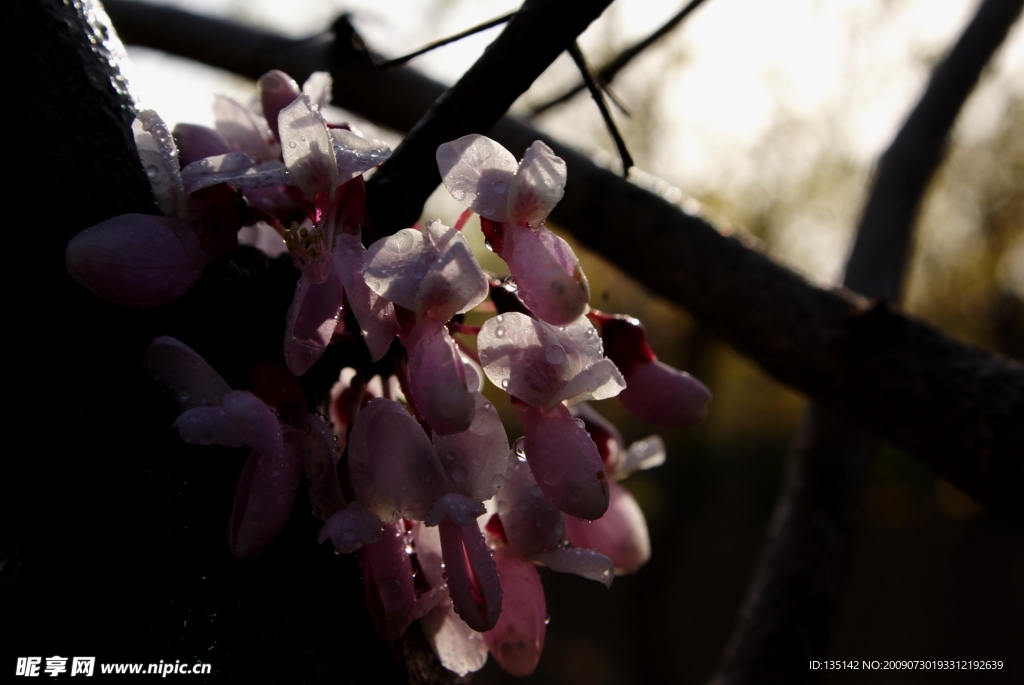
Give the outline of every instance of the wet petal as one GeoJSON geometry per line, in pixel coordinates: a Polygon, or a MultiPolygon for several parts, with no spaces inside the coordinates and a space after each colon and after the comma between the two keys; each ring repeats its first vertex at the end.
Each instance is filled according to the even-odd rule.
{"type": "Polygon", "coordinates": [[[284,347],[284,355],[289,370],[298,377],[302,375],[322,356],[334,333],[343,303],[343,290],[337,278],[331,277],[321,284],[313,283],[304,273],[299,280],[293,300],[287,314],[284,347]]]}
{"type": "Polygon", "coordinates": [[[643,439],[632,443],[626,451],[621,464],[614,475],[616,479],[621,479],[638,470],[645,470],[659,466],[664,463],[666,456],[665,446],[661,438],[655,434],[643,439]]]}
{"type": "Polygon", "coordinates": [[[493,629],[484,633],[484,639],[490,651],[503,669],[513,676],[522,677],[529,675],[535,670],[542,652],[546,630],[546,605],[543,587],[534,564],[519,557],[508,545],[497,548],[494,553],[503,592],[503,603],[501,615],[493,629]]]}
{"type": "Polygon", "coordinates": [[[443,602],[420,620],[423,632],[442,665],[447,669],[461,676],[480,670],[486,662],[489,651],[484,639],[484,635],[470,628],[455,612],[450,602],[443,602]]]}
{"type": "Polygon", "coordinates": [[[606,556],[590,549],[567,548],[562,548],[539,554],[537,560],[549,567],[554,571],[562,573],[572,573],[603,584],[609,588],[614,580],[614,567],[612,561],[606,556]]]}
{"type": "Polygon", "coordinates": [[[143,365],[148,372],[178,404],[179,412],[198,407],[220,406],[224,397],[231,389],[226,382],[204,359],[188,346],[173,338],[166,336],[162,336],[155,339],[145,351],[143,357],[143,365]]]}
{"type": "MultiPolygon", "coordinates": [[[[251,392],[235,390],[225,394],[220,406],[192,408],[181,414],[174,424],[184,442],[205,445],[216,444],[231,448],[247,446],[262,455],[279,455],[284,450],[282,429],[275,411],[251,392]]],[[[301,468],[301,452],[298,460],[301,468]]]]}
{"type": "Polygon", "coordinates": [[[340,486],[337,469],[339,454],[338,446],[330,426],[320,416],[309,414],[304,421],[302,442],[304,469],[309,486],[309,497],[313,515],[325,521],[346,505],[340,486]]]}
{"type": "Polygon", "coordinates": [[[509,461],[510,449],[505,429],[495,408],[477,391],[473,394],[474,410],[472,423],[467,430],[447,435],[434,433],[433,442],[452,489],[472,499],[483,501],[491,498],[503,484],[509,461]]]}
{"type": "Polygon", "coordinates": [[[253,159],[243,152],[236,151],[212,157],[207,157],[196,161],[183,168],[181,174],[186,192],[190,194],[207,187],[222,183],[236,183],[248,172],[254,169],[256,165],[253,159]]]}
{"type": "Polygon", "coordinates": [[[575,547],[595,550],[611,559],[617,573],[630,573],[636,571],[648,561],[651,554],[649,534],[644,515],[632,495],[619,483],[612,481],[610,485],[610,501],[608,509],[604,516],[592,522],[569,518],[567,522],[567,537],[575,547]]]}
{"type": "Polygon", "coordinates": [[[569,407],[584,401],[606,399],[618,395],[627,385],[615,365],[609,359],[601,359],[574,376],[548,404],[550,406],[560,402],[565,402],[569,407]]]}
{"type": "Polygon", "coordinates": [[[467,388],[463,363],[445,326],[427,320],[418,324],[404,341],[408,351],[408,367],[409,389],[414,405],[434,431],[443,435],[462,432],[470,428],[474,412],[474,393],[467,388]]]}
{"type": "Polygon", "coordinates": [[[397,320],[393,304],[370,289],[364,277],[364,265],[368,255],[358,235],[344,233],[336,237],[333,255],[335,272],[342,282],[354,314],[360,326],[360,330],[374,362],[380,360],[387,352],[400,327],[397,320]]]}
{"type": "Polygon", "coordinates": [[[589,520],[600,518],[607,508],[609,499],[607,477],[596,447],[583,428],[563,405],[557,405],[551,410],[521,405],[517,405],[524,427],[526,457],[538,485],[550,502],[566,514],[589,520]]]}
{"type": "Polygon", "coordinates": [[[564,540],[566,516],[547,500],[534,478],[527,464],[516,460],[507,469],[505,483],[496,496],[497,510],[505,536],[512,547],[521,556],[530,560],[542,552],[558,548],[564,540]]]}
{"type": "Polygon", "coordinates": [[[435,257],[419,284],[414,311],[442,323],[446,322],[458,313],[463,313],[477,306],[487,297],[489,290],[487,278],[472,253],[470,246],[460,232],[445,226],[439,221],[429,221],[423,231],[428,242],[433,246],[435,257]]]}
{"type": "Polygon", "coordinates": [[[394,521],[400,517],[422,521],[446,488],[444,474],[432,445],[423,429],[396,401],[379,398],[370,402],[358,415],[350,432],[348,449],[350,478],[358,500],[385,521],[394,521]]]}
{"type": "Polygon", "coordinates": [[[455,611],[473,629],[481,632],[493,628],[501,612],[502,600],[502,591],[495,562],[475,518],[486,513],[483,505],[456,493],[450,493],[440,498],[428,516],[426,525],[438,525],[449,591],[455,611]]]}
{"type": "Polygon", "coordinates": [[[636,364],[626,378],[627,388],[617,396],[622,405],[639,418],[659,426],[670,427],[684,427],[696,425],[706,417],[711,394],[706,386],[688,373],[679,371],[659,361],[644,361],[636,364]]]}
{"type": "Polygon", "coordinates": [[[185,193],[180,172],[177,148],[171,135],[162,119],[153,110],[144,110],[138,114],[132,124],[132,128],[138,153],[154,194],[158,206],[164,216],[183,218],[185,193]]]}
{"type": "Polygon", "coordinates": [[[272,70],[260,77],[257,84],[264,117],[276,136],[280,139],[278,125],[278,117],[280,112],[298,98],[302,92],[295,81],[284,72],[277,70],[272,70]]]}
{"type": "Polygon", "coordinates": [[[554,325],[567,325],[582,316],[586,309],[590,294],[588,282],[575,255],[567,243],[544,227],[533,229],[516,225],[508,225],[504,234],[504,247],[501,257],[506,261],[518,287],[518,295],[531,311],[542,320],[554,325]]]}
{"type": "Polygon", "coordinates": [[[457,201],[488,219],[500,222],[508,221],[508,197],[518,166],[513,155],[495,141],[478,134],[471,134],[451,142],[443,144],[437,150],[436,159],[444,185],[457,201]]]}
{"type": "Polygon", "coordinates": [[[563,196],[567,175],[565,162],[554,154],[546,144],[537,140],[526,150],[509,193],[508,202],[508,222],[515,224],[525,224],[532,227],[540,226],[563,196]]]}
{"type": "Polygon", "coordinates": [[[295,183],[312,203],[318,197],[332,197],[338,184],[338,171],[332,137],[322,116],[304,94],[282,110],[278,117],[284,162],[295,183]]]}
{"type": "Polygon", "coordinates": [[[401,230],[393,235],[377,241],[369,248],[364,262],[365,280],[369,288],[375,293],[391,302],[411,311],[415,311],[420,281],[429,269],[435,255],[431,245],[427,242],[420,231],[410,228],[401,230]]]}
{"type": "Polygon", "coordinates": [[[318,541],[321,545],[329,538],[338,552],[343,553],[351,553],[360,549],[365,545],[371,544],[380,540],[385,528],[380,519],[357,502],[353,502],[346,507],[335,512],[327,521],[318,536],[318,541]]]}
{"type": "Polygon", "coordinates": [[[590,435],[597,448],[609,476],[613,478],[619,478],[619,470],[625,457],[625,451],[624,442],[621,434],[617,428],[588,404],[584,402],[571,408],[570,413],[575,417],[584,421],[584,428],[590,435]]]}
{"type": "Polygon", "coordinates": [[[343,129],[330,129],[338,170],[338,184],[343,183],[354,178],[360,174],[379,165],[391,155],[391,148],[381,140],[367,139],[351,131],[343,129]]]}
{"type": "Polygon", "coordinates": [[[146,308],[164,305],[176,300],[186,293],[199,278],[210,258],[201,248],[199,238],[193,226],[174,218],[137,214],[127,214],[108,219],[77,234],[67,245],[65,257],[68,272],[79,283],[98,296],[119,305],[146,308]]]}
{"type": "Polygon", "coordinates": [[[324,71],[316,71],[311,74],[304,83],[302,87],[302,91],[310,100],[315,105],[320,109],[322,109],[331,103],[332,95],[332,78],[328,72],[324,71]]]}
{"type": "MultiPolygon", "coordinates": [[[[297,431],[288,427],[279,449],[260,452],[254,448],[243,470],[238,484],[229,527],[229,545],[233,555],[239,558],[250,558],[261,554],[285,526],[291,513],[302,470],[301,437],[297,431]]],[[[229,394],[225,399],[225,408],[232,412],[233,397],[229,394]]]]}
{"type": "Polygon", "coordinates": [[[273,141],[273,133],[264,119],[242,104],[227,96],[217,95],[214,104],[215,128],[235,149],[246,153],[259,163],[279,158],[280,149],[273,141]]]}
{"type": "MultiPolygon", "coordinates": [[[[566,326],[558,328],[520,313],[514,312],[495,317],[484,323],[478,336],[478,347],[482,366],[489,379],[512,395],[533,406],[545,406],[558,403],[556,399],[572,379],[602,358],[600,339],[591,323],[582,317],[566,326]]],[[[587,377],[579,382],[586,386],[587,377]]]]}
{"type": "Polygon", "coordinates": [[[381,539],[363,547],[360,557],[360,562],[367,603],[373,621],[380,637],[385,640],[394,640],[401,636],[411,621],[412,612],[416,599],[413,572],[410,556],[406,552],[406,543],[404,527],[400,521],[385,525],[381,539]]]}
{"type": "Polygon", "coordinates": [[[182,168],[203,158],[218,156],[230,152],[231,148],[227,140],[216,131],[205,126],[179,123],[175,125],[172,134],[179,152],[179,162],[182,168]]]}

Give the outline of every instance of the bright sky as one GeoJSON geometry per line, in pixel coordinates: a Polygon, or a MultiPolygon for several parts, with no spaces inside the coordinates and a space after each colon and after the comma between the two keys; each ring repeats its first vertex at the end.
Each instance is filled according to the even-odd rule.
{"type": "MultiPolygon", "coordinates": [[[[923,86],[932,63],[944,53],[977,6],[973,0],[708,0],[676,32],[640,59],[616,81],[615,89],[634,110],[634,135],[645,137],[634,151],[640,167],[692,193],[743,191],[766,173],[747,160],[783,120],[807,129],[807,139],[786,152],[780,168],[794,170],[816,158],[824,145],[859,164],[869,165],[887,144],[923,86]]],[[[514,9],[518,3],[505,0],[175,0],[170,3],[195,11],[226,16],[300,37],[324,29],[340,11],[350,11],[372,50],[392,57],[514,9]]],[[[210,104],[216,91],[247,98],[253,86],[240,79],[147,50],[129,49],[135,65],[133,85],[144,106],[157,110],[169,122],[212,123],[210,104]]],[[[1011,94],[1024,95],[1024,29],[1019,22],[961,119],[958,136],[984,136],[997,124],[1011,94]]],[[[654,30],[684,4],[685,0],[618,0],[580,39],[595,64],[654,30]]],[[[834,231],[808,232],[797,218],[791,230],[798,238],[783,257],[816,278],[835,279],[845,251],[845,234],[834,231]]],[[[542,117],[538,125],[583,150],[612,149],[593,105],[580,96],[573,103],[542,117]]],[[[416,59],[416,67],[444,81],[453,83],[501,29],[494,29],[416,59]]],[[[538,102],[579,78],[565,55],[538,82],[524,100],[538,102]]],[[[628,138],[631,122],[623,123],[628,138]]]]}

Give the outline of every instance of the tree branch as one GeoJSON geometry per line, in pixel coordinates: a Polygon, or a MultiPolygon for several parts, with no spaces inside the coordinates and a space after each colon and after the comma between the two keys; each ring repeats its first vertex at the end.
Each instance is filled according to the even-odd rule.
{"type": "Polygon", "coordinates": [[[507,112],[515,100],[530,87],[535,80],[609,4],[612,0],[589,0],[584,3],[565,0],[527,0],[477,62],[449,89],[438,98],[410,131],[389,159],[382,164],[367,184],[368,204],[375,227],[380,234],[389,235],[418,221],[427,198],[441,182],[435,159],[436,150],[441,144],[471,133],[484,133],[507,112]]]}
{"type": "MultiPolygon", "coordinates": [[[[551,219],[651,290],[687,309],[702,323],[779,380],[856,419],[866,429],[912,453],[978,501],[1017,521],[1024,519],[1024,426],[1018,418],[1024,411],[1024,371],[1018,363],[956,341],[939,330],[847,292],[818,288],[692,213],[593,164],[587,157],[510,117],[503,117],[487,133],[512,151],[523,150],[535,139],[545,140],[568,164],[569,184],[551,219]]],[[[336,104],[398,131],[408,130],[445,88],[405,66],[380,75],[366,54],[352,48],[350,37],[338,33],[333,52],[326,41],[290,41],[224,22],[157,7],[122,15],[123,1],[111,0],[106,5],[125,42],[148,45],[256,78],[268,68],[281,68],[300,80],[317,68],[329,68],[335,79],[336,104]],[[247,64],[224,54],[236,36],[247,51],[260,43],[276,45],[273,54],[257,54],[256,61],[247,64]]]]}
{"type": "MultiPolygon", "coordinates": [[[[679,26],[687,16],[699,7],[706,0],[692,0],[664,24],[648,36],[620,53],[611,61],[597,70],[596,74],[599,81],[606,85],[610,85],[619,72],[644,51],[679,26]]],[[[542,104],[532,108],[533,114],[539,114],[567,101],[588,86],[585,82],[575,86],[558,96],[542,104]]]]}
{"type": "MultiPolygon", "coordinates": [[[[824,657],[831,641],[852,559],[869,463],[876,455],[880,443],[850,420],[815,402],[807,411],[768,535],[768,540],[719,674],[714,681],[717,685],[738,685],[750,683],[812,683],[820,681],[821,672],[806,668],[809,660],[824,657]]],[[[876,176],[847,266],[844,285],[868,296],[896,300],[918,205],[937,166],[954,121],[986,64],[1002,41],[1016,15],[1004,12],[1012,2],[986,0],[943,62],[935,69],[925,94],[903,126],[882,161],[882,171],[876,176]],[[909,185],[898,181],[911,178],[920,181],[909,185]]]]}

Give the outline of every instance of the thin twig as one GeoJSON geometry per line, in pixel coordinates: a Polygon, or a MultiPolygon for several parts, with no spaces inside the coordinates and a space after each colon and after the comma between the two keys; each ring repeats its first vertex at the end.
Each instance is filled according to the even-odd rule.
{"type": "Polygon", "coordinates": [[[430,51],[507,22],[517,13],[511,12],[507,14],[467,29],[459,33],[431,43],[409,54],[380,63],[376,66],[382,70],[388,70],[405,64],[411,60],[430,51]]]}
{"type": "Polygon", "coordinates": [[[584,79],[587,87],[600,112],[605,124],[615,143],[623,166],[622,172],[623,178],[628,178],[630,168],[634,166],[634,162],[618,129],[609,111],[602,91],[598,83],[597,78],[591,66],[581,51],[577,42],[573,41],[568,48],[569,53],[584,79]]]}
{"type": "Polygon", "coordinates": [[[382,164],[367,185],[368,205],[374,224],[384,236],[414,223],[419,217],[426,200],[441,181],[434,154],[441,144],[471,133],[481,133],[492,127],[508,110],[516,99],[530,87],[534,81],[610,4],[611,0],[527,0],[484,54],[457,82],[435,101],[386,162],[382,164]]]}
{"type": "MultiPolygon", "coordinates": [[[[882,307],[867,308],[865,302],[850,293],[819,288],[696,215],[595,165],[589,158],[544,133],[506,115],[486,133],[511,150],[522,150],[541,139],[567,162],[570,181],[551,219],[653,292],[687,309],[695,319],[780,381],[856,418],[864,428],[908,451],[978,501],[1013,519],[1023,520],[1024,425],[1017,419],[1024,399],[1024,372],[1019,363],[962,343],[928,325],[882,307]]],[[[409,131],[445,87],[405,66],[383,74],[375,69],[365,53],[355,51],[343,39],[333,45],[294,40],[220,20],[153,5],[107,0],[105,5],[125,41],[160,49],[254,78],[271,68],[283,69],[301,81],[316,69],[330,69],[335,79],[336,104],[394,130],[409,131]],[[241,46],[241,56],[228,49],[233,44],[241,46]]]]}
{"type": "MultiPolygon", "coordinates": [[[[681,24],[685,18],[700,6],[706,0],[692,0],[658,29],[642,40],[623,51],[607,64],[597,70],[597,75],[601,83],[610,85],[619,72],[635,58],[681,24]]],[[[587,84],[581,83],[571,88],[562,94],[542,104],[532,108],[534,115],[538,114],[567,101],[585,88],[587,84]]]]}
{"type": "MultiPolygon", "coordinates": [[[[850,571],[869,465],[878,452],[879,441],[866,433],[851,419],[815,402],[807,409],[769,532],[769,539],[715,685],[819,682],[821,673],[807,667],[808,660],[825,658],[837,620],[841,597],[850,571]]],[[[1013,3],[1020,12],[1021,1],[986,0],[945,60],[936,68],[926,91],[886,153],[866,203],[843,283],[867,296],[896,300],[904,271],[916,211],[939,162],[954,121],[986,63],[1003,40],[1014,18],[1013,3]]]]}

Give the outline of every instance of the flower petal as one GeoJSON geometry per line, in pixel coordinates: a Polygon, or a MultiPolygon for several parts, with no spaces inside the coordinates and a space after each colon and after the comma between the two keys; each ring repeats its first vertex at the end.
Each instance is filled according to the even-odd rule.
{"type": "Polygon", "coordinates": [[[269,126],[280,141],[278,125],[279,113],[298,98],[302,92],[295,81],[284,72],[277,70],[271,70],[260,77],[257,83],[263,114],[269,126]]]}
{"type": "Polygon", "coordinates": [[[258,163],[278,159],[281,149],[273,142],[274,136],[266,121],[247,107],[233,99],[222,95],[216,95],[214,105],[215,128],[235,149],[246,153],[258,163]]]}
{"type": "Polygon", "coordinates": [[[330,104],[332,97],[332,78],[329,72],[323,71],[316,71],[311,74],[304,83],[302,87],[302,93],[306,95],[314,105],[321,109],[330,104]]]}
{"type": "Polygon", "coordinates": [[[516,405],[524,424],[525,437],[524,446],[527,460],[538,485],[552,504],[568,515],[591,520],[600,518],[607,509],[609,498],[607,477],[596,447],[581,425],[574,419],[564,405],[557,405],[550,410],[522,405],[516,405]]]}
{"type": "Polygon", "coordinates": [[[391,149],[386,143],[373,139],[367,139],[349,130],[336,128],[330,129],[338,170],[338,184],[343,183],[354,178],[360,174],[379,165],[391,155],[391,149]]]}
{"type": "Polygon", "coordinates": [[[504,483],[504,478],[509,462],[510,449],[505,429],[495,408],[478,391],[473,394],[474,410],[472,423],[466,431],[445,435],[434,432],[432,440],[452,489],[472,499],[483,501],[491,498],[504,483]]]}
{"type": "Polygon", "coordinates": [[[592,522],[571,518],[567,519],[567,535],[570,543],[576,547],[594,550],[610,558],[617,573],[633,573],[649,560],[651,553],[649,534],[644,515],[632,495],[619,483],[612,481],[610,485],[610,505],[604,516],[592,522]]]}
{"type": "Polygon", "coordinates": [[[542,552],[558,548],[564,539],[566,516],[548,501],[534,479],[527,464],[516,460],[507,468],[505,483],[496,496],[498,516],[508,542],[521,557],[531,559],[542,552]]]}
{"type": "Polygon", "coordinates": [[[98,296],[119,305],[146,308],[164,305],[176,300],[186,293],[199,278],[210,257],[202,250],[196,230],[189,224],[174,218],[137,214],[127,214],[114,217],[80,232],[67,245],[65,257],[68,272],[79,283],[98,296]]]}
{"type": "Polygon", "coordinates": [[[322,356],[334,333],[343,303],[343,290],[337,278],[332,275],[322,283],[316,284],[303,273],[299,280],[293,300],[287,314],[284,347],[285,361],[290,371],[297,376],[303,375],[322,356]]]}
{"type": "Polygon", "coordinates": [[[469,245],[461,233],[435,220],[428,222],[424,230],[424,236],[433,247],[436,256],[419,284],[414,310],[421,316],[429,317],[444,324],[458,313],[464,313],[480,304],[489,294],[488,280],[475,258],[469,245]]]}
{"type": "Polygon", "coordinates": [[[424,634],[444,668],[452,671],[462,677],[481,669],[487,661],[488,649],[484,639],[484,635],[470,628],[455,612],[450,602],[443,602],[420,620],[424,634]]]}
{"type": "Polygon", "coordinates": [[[432,445],[420,425],[394,400],[378,399],[370,402],[358,415],[350,432],[348,449],[350,478],[358,500],[385,521],[394,521],[401,517],[413,520],[423,520],[446,488],[445,477],[432,445]]]}
{"type": "Polygon", "coordinates": [[[181,174],[186,192],[190,194],[207,187],[222,183],[232,183],[236,185],[241,185],[238,181],[245,176],[247,172],[254,169],[256,165],[253,159],[243,152],[236,151],[212,157],[207,157],[196,161],[183,168],[181,174]]]}
{"type": "Polygon", "coordinates": [[[147,348],[143,356],[143,366],[148,372],[178,404],[179,412],[198,407],[220,406],[226,393],[232,392],[230,386],[200,355],[180,341],[167,336],[162,336],[155,339],[147,348]]]}
{"type": "Polygon", "coordinates": [[[508,221],[508,197],[518,166],[513,155],[496,142],[482,135],[471,134],[439,146],[435,157],[444,185],[457,201],[484,217],[499,222],[508,221]]]}
{"type": "Polygon", "coordinates": [[[373,361],[378,361],[385,355],[400,329],[392,303],[371,290],[364,277],[366,261],[368,254],[358,235],[342,233],[336,236],[333,254],[334,270],[342,282],[349,301],[373,361]]]}
{"type": "Polygon", "coordinates": [[[337,551],[341,553],[351,553],[360,549],[365,545],[374,543],[381,539],[385,528],[380,519],[357,502],[353,502],[346,507],[335,512],[327,521],[318,536],[318,541],[321,545],[329,538],[337,551]]]}
{"type": "Polygon", "coordinates": [[[415,311],[420,279],[427,273],[435,256],[432,248],[420,231],[408,228],[373,243],[368,250],[365,259],[364,273],[367,286],[375,293],[391,302],[411,311],[415,311]]]}
{"type": "Polygon", "coordinates": [[[627,387],[617,396],[623,406],[639,418],[659,426],[670,427],[686,427],[698,424],[706,417],[711,394],[707,387],[694,377],[655,360],[638,362],[626,378],[627,387]]]}
{"type": "Polygon", "coordinates": [[[181,178],[177,147],[163,120],[153,110],[144,110],[137,115],[131,126],[139,156],[149,181],[161,213],[168,217],[183,218],[185,193],[181,178]]]}
{"type": "Polygon", "coordinates": [[[575,255],[567,243],[544,227],[534,229],[517,225],[508,225],[504,233],[504,246],[501,256],[506,262],[518,286],[518,295],[534,314],[548,323],[555,325],[569,324],[584,314],[590,295],[588,282],[575,255]]]}
{"type": "Polygon", "coordinates": [[[385,640],[394,640],[401,636],[411,621],[412,610],[416,600],[413,571],[410,556],[405,550],[406,544],[404,527],[400,521],[385,525],[381,539],[362,548],[360,560],[365,594],[371,617],[381,638],[385,640]]]}
{"type": "MultiPolygon", "coordinates": [[[[205,445],[216,444],[231,448],[247,446],[262,455],[279,455],[284,451],[282,429],[275,411],[251,392],[235,390],[225,394],[220,406],[192,408],[182,413],[174,424],[184,442],[205,445]]],[[[301,467],[301,452],[298,460],[301,467]]]]}
{"type": "Polygon", "coordinates": [[[610,588],[614,578],[614,565],[608,557],[593,550],[573,548],[562,548],[539,554],[537,560],[549,567],[554,571],[562,573],[573,573],[582,577],[599,582],[610,588]]]}
{"type": "Polygon", "coordinates": [[[554,398],[549,401],[548,406],[553,406],[560,402],[565,402],[569,407],[584,401],[606,399],[618,395],[627,385],[615,365],[609,359],[600,359],[573,377],[554,398]]]}
{"type": "Polygon", "coordinates": [[[537,140],[525,152],[510,190],[508,200],[508,222],[515,224],[525,224],[532,227],[540,226],[563,196],[567,175],[565,162],[554,154],[546,144],[537,140]]]}
{"type": "Polygon", "coordinates": [[[493,629],[484,633],[484,639],[490,651],[503,669],[511,675],[518,677],[524,677],[534,672],[542,652],[546,630],[546,605],[543,587],[534,564],[519,557],[510,546],[504,545],[495,550],[494,554],[503,592],[503,603],[501,615],[493,629]]]}
{"type": "Polygon", "coordinates": [[[333,139],[321,114],[312,104],[307,96],[302,95],[281,111],[278,118],[283,160],[295,183],[311,202],[316,202],[318,194],[324,198],[332,197],[338,184],[338,169],[334,150],[333,139]]]}
{"type": "MultiPolygon", "coordinates": [[[[289,435],[278,451],[252,452],[240,478],[229,525],[229,545],[233,555],[239,558],[251,558],[262,553],[286,525],[294,504],[295,496],[301,478],[302,466],[300,435],[293,429],[289,429],[289,435]]],[[[229,401],[230,395],[225,398],[225,403],[229,401]]]]}
{"type": "Polygon", "coordinates": [[[464,366],[446,327],[428,319],[415,326],[412,332],[403,339],[408,351],[408,368],[409,388],[414,406],[435,432],[444,435],[462,432],[471,428],[474,412],[474,393],[467,388],[464,366]]]}
{"type": "Polygon", "coordinates": [[[438,526],[449,591],[455,611],[473,629],[481,632],[493,628],[501,612],[502,600],[502,590],[495,562],[475,518],[486,513],[483,505],[456,493],[450,493],[440,498],[428,517],[425,524],[438,526]]]}
{"type": "Polygon", "coordinates": [[[174,126],[172,135],[178,149],[179,163],[182,168],[201,159],[220,155],[230,152],[231,148],[227,140],[216,131],[205,126],[190,124],[179,123],[174,126]]]}
{"type": "Polygon", "coordinates": [[[655,434],[643,439],[632,443],[626,451],[621,464],[614,475],[616,479],[621,479],[638,470],[645,470],[659,466],[664,463],[666,456],[665,446],[661,438],[655,434]]]}
{"type": "Polygon", "coordinates": [[[310,414],[305,417],[302,441],[304,470],[309,484],[309,497],[313,515],[326,521],[336,512],[344,508],[346,503],[340,487],[337,468],[339,453],[338,446],[330,426],[318,415],[310,414]]]}

